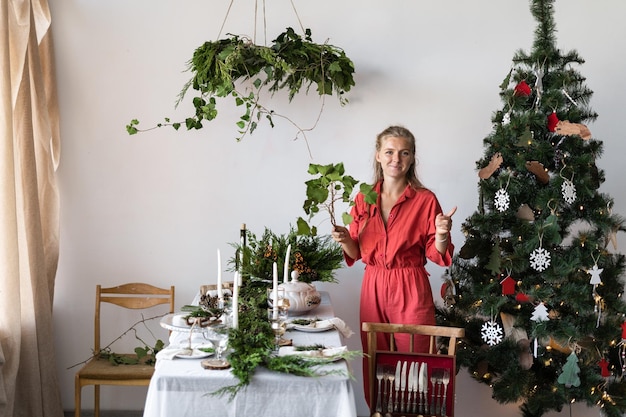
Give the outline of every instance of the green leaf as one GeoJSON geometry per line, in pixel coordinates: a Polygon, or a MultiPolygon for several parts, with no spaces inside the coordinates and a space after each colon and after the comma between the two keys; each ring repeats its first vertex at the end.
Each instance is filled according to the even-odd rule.
{"type": "Polygon", "coordinates": [[[347,226],[348,225],[352,223],[354,219],[353,216],[352,216],[346,212],[345,212],[343,213],[342,214],[342,220],[343,224],[347,226]]]}
{"type": "Polygon", "coordinates": [[[307,222],[301,217],[298,217],[296,224],[297,228],[297,233],[300,235],[310,235],[311,233],[311,229],[307,222]]]}

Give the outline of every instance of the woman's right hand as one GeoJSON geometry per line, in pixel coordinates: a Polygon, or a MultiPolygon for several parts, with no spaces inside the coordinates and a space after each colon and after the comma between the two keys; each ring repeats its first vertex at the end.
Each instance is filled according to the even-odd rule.
{"type": "Polygon", "coordinates": [[[334,240],[339,243],[342,244],[348,243],[352,241],[349,230],[345,227],[341,226],[334,226],[332,231],[331,234],[334,240]]]}

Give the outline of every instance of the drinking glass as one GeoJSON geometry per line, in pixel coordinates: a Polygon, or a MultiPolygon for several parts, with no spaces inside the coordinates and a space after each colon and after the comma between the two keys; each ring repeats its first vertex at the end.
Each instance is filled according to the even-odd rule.
{"type": "Polygon", "coordinates": [[[208,330],[207,335],[207,339],[212,343],[215,350],[216,354],[215,358],[207,361],[211,366],[216,368],[229,366],[229,361],[221,356],[226,347],[228,343],[228,325],[221,325],[217,325],[211,326],[208,330]]]}

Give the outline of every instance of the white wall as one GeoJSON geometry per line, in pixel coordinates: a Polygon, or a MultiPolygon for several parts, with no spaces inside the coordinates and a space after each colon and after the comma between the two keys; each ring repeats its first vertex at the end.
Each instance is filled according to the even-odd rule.
{"type": "MultiPolygon", "coordinates": [[[[427,1],[423,0],[323,0],[294,2],[304,26],[312,29],[314,40],[341,46],[356,65],[356,86],[349,95],[350,104],[343,108],[333,99],[328,99],[320,123],[308,136],[308,142],[292,140],[295,132],[289,124],[278,119],[275,130],[265,125],[238,144],[234,124],[240,112],[223,103],[221,117],[194,133],[161,129],[129,138],[124,127],[134,117],[147,127],[166,116],[183,118],[190,106],[174,111],[175,98],[190,75],[183,70],[194,49],[206,40],[216,40],[230,2],[226,0],[65,0],[51,2],[57,61],[63,147],[59,175],[62,203],[61,251],[55,302],[56,345],[64,408],[73,410],[73,369],[66,368],[90,355],[95,284],[114,285],[131,280],[148,280],[159,285],[176,284],[178,307],[191,301],[200,284],[215,281],[216,248],[230,258],[241,222],[260,234],[265,226],[284,233],[301,213],[308,163],[344,162],[351,175],[369,181],[374,135],[390,124],[403,123],[417,135],[421,180],[436,192],[445,211],[458,204],[453,239],[459,249],[464,241],[459,226],[477,207],[477,179],[475,163],[483,154],[482,139],[491,132],[490,114],[501,107],[497,88],[508,72],[516,49],[531,49],[535,25],[526,0],[427,1]]],[[[556,3],[558,43],[563,50],[576,49],[588,62],[579,69],[595,93],[591,104],[601,117],[590,126],[595,137],[605,142],[605,153],[598,163],[608,177],[601,190],[615,197],[615,211],[626,216],[623,157],[626,145],[620,124],[624,114],[626,29],[621,19],[626,13],[626,2],[570,0],[556,3]]],[[[489,388],[473,381],[464,372],[459,376],[457,416],[518,416],[517,405],[499,405],[491,399],[489,388]]],[[[337,314],[358,330],[358,303],[362,266],[339,271],[340,284],[318,286],[332,294],[337,314]]],[[[276,97],[275,108],[306,127],[314,122],[320,100],[315,96],[299,97],[288,105],[283,95],[276,97]]],[[[268,42],[288,26],[300,28],[289,0],[266,1],[268,42]]],[[[253,34],[254,1],[236,1],[222,33],[253,34]]],[[[145,389],[119,390],[103,389],[102,409],[142,409],[145,389]]],[[[360,363],[353,362],[359,415],[368,415],[362,395],[360,363]]],[[[439,293],[441,269],[431,265],[433,291],[439,293]]],[[[84,406],[91,409],[91,389],[84,391],[84,406]]],[[[348,341],[350,349],[361,349],[356,336],[348,341]]],[[[620,250],[626,248],[626,238],[619,235],[620,250]]],[[[258,43],[264,40],[259,20],[258,43]]]]}

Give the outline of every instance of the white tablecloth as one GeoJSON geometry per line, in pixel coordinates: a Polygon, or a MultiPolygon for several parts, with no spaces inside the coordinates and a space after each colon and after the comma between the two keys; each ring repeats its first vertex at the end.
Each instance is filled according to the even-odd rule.
{"type": "MultiPolygon", "coordinates": [[[[317,377],[303,377],[270,371],[264,368],[257,368],[250,384],[244,388],[231,400],[228,395],[218,396],[211,394],[223,387],[236,385],[238,381],[229,370],[208,370],[201,368],[200,359],[185,359],[177,358],[172,360],[158,360],[148,391],[144,411],[144,417],[204,417],[208,416],[225,417],[269,416],[274,417],[327,417],[331,416],[348,417],[356,417],[356,410],[353,390],[349,375],[349,365],[343,360],[324,366],[323,370],[341,370],[343,375],[329,375],[317,377]]],[[[337,347],[343,345],[341,336],[336,329],[324,332],[314,332],[288,331],[284,337],[293,340],[295,345],[322,344],[327,347],[337,347]]],[[[312,317],[330,318],[334,315],[328,294],[322,292],[322,304],[307,315],[298,318],[312,317]]],[[[178,335],[173,335],[171,339],[178,343],[182,338],[178,335]]]]}

